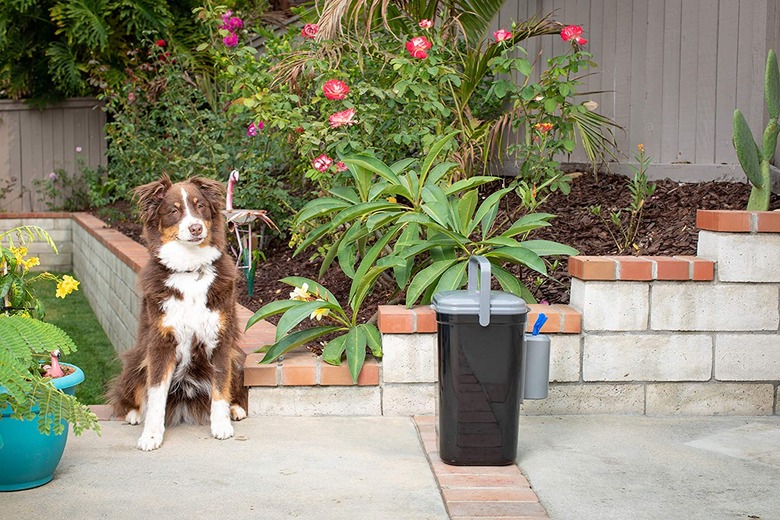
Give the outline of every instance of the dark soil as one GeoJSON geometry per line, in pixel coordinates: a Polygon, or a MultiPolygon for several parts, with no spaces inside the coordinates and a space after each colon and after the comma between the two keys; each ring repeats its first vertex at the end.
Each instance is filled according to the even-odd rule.
{"type": "MultiPolygon", "coordinates": [[[[583,255],[606,255],[621,254],[644,255],[692,255],[696,253],[697,233],[695,222],[697,209],[744,209],[751,189],[747,184],[726,182],[680,183],[668,180],[657,181],[656,191],[645,203],[642,221],[634,245],[621,252],[606,227],[589,209],[595,205],[601,205],[603,214],[627,207],[631,201],[626,177],[602,173],[597,176],[589,174],[576,174],[570,195],[554,193],[536,210],[557,215],[551,226],[535,231],[530,238],[552,240],[574,247],[583,255]]],[[[265,249],[266,261],[258,267],[254,282],[254,295],[247,295],[246,281],[242,276],[239,281],[238,300],[253,311],[271,301],[288,298],[292,288],[277,281],[288,276],[300,276],[317,280],[320,264],[313,250],[295,257],[285,241],[276,238],[265,249]]],[[[539,301],[567,304],[569,296],[569,279],[566,260],[562,259],[551,267],[549,278],[538,277],[537,273],[516,271],[539,301]]],[[[139,241],[140,227],[129,215],[129,206],[124,204],[96,213],[103,221],[139,241]]],[[[380,284],[365,303],[361,318],[368,319],[375,311],[377,305],[393,300],[397,303],[403,303],[391,283],[380,284]]],[[[351,282],[334,264],[320,281],[345,305],[351,282]]],[[[519,200],[511,193],[502,206],[505,218],[515,219],[521,216],[519,200]]],[[[773,196],[771,209],[780,209],[780,197],[773,196]]]]}

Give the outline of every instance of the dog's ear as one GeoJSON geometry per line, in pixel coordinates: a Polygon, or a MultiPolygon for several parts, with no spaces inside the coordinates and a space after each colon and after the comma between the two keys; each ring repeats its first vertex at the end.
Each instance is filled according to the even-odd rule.
{"type": "Polygon", "coordinates": [[[172,184],[168,176],[163,174],[159,180],[135,188],[134,194],[140,213],[142,221],[145,224],[151,221],[161,205],[163,198],[167,190],[171,188],[172,184]]]}
{"type": "Polygon", "coordinates": [[[218,213],[225,208],[226,196],[226,188],[222,182],[204,177],[195,177],[188,180],[193,184],[202,192],[204,196],[211,206],[213,212],[218,213]]]}

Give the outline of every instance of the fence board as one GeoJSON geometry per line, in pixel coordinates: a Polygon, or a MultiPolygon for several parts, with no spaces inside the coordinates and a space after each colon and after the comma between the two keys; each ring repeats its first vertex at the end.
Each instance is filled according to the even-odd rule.
{"type": "Polygon", "coordinates": [[[85,165],[95,167],[106,164],[105,154],[106,144],[103,128],[106,120],[105,113],[99,109],[100,103],[92,99],[81,98],[71,100],[39,110],[16,101],[0,100],[0,189],[12,179],[16,179],[13,190],[0,200],[0,212],[19,212],[38,211],[48,209],[38,200],[40,196],[35,191],[34,180],[47,181],[49,173],[61,168],[73,175],[78,174],[78,158],[82,158],[85,165]],[[81,147],[83,152],[77,152],[75,147],[81,147]]]}

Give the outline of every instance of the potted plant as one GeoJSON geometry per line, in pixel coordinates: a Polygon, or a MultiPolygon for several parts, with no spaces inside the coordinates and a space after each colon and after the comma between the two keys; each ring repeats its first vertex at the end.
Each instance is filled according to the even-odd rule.
{"type": "Polygon", "coordinates": [[[20,490],[42,485],[50,481],[62,455],[67,437],[67,423],[71,424],[76,435],[88,428],[100,432],[97,416],[75,398],[75,386],[85,379],[83,372],[75,365],[59,364],[59,355],[74,352],[76,347],[64,331],[52,324],[42,321],[44,310],[42,304],[35,296],[34,283],[43,279],[57,280],[57,297],[64,297],[78,287],[78,282],[69,276],[57,277],[49,273],[32,273],[30,269],[40,263],[37,257],[28,257],[27,245],[37,239],[46,241],[56,253],[56,247],[47,231],[34,226],[22,226],[0,234],[0,296],[4,305],[0,317],[0,491],[20,490]]]}

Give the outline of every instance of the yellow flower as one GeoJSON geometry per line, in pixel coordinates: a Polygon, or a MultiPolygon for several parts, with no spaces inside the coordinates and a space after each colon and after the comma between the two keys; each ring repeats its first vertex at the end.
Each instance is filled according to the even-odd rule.
{"type": "Polygon", "coordinates": [[[23,247],[11,247],[10,249],[12,253],[16,257],[17,263],[24,263],[24,257],[26,257],[28,253],[28,248],[21,246],[23,247]]]}
{"type": "Polygon", "coordinates": [[[80,283],[72,277],[68,275],[64,275],[62,280],[57,283],[56,297],[60,298],[64,298],[75,290],[77,290],[80,283]]]}
{"type": "Polygon", "coordinates": [[[397,199],[395,198],[396,197],[390,196],[386,198],[387,201],[391,203],[397,203],[397,199]]]}
{"type": "Polygon", "coordinates": [[[304,301],[308,301],[312,300],[312,298],[308,291],[308,283],[303,283],[301,287],[296,287],[290,294],[290,299],[295,300],[304,301]]]}
{"type": "Polygon", "coordinates": [[[637,148],[640,153],[643,153],[644,151],[644,145],[640,143],[640,144],[637,145],[637,148]]]}
{"type": "Polygon", "coordinates": [[[38,265],[40,265],[40,261],[38,257],[32,257],[24,261],[21,262],[27,270],[38,265]]]}
{"type": "Polygon", "coordinates": [[[325,308],[320,308],[311,313],[310,318],[311,319],[316,319],[317,321],[321,321],[322,317],[325,317],[329,315],[329,309],[325,308]]]}

